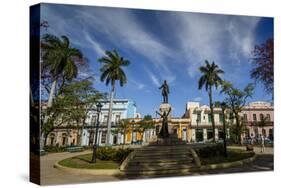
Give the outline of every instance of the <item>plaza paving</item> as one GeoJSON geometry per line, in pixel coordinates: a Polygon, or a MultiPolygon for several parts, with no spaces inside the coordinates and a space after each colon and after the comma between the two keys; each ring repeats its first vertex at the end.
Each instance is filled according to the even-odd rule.
{"type": "MultiPolygon", "coordinates": [[[[81,183],[98,182],[111,181],[115,181],[129,179],[149,178],[149,176],[130,176],[126,177],[126,176],[121,177],[115,176],[103,176],[83,175],[79,175],[67,173],[53,167],[54,163],[57,161],[77,155],[86,154],[92,151],[83,151],[85,152],[74,153],[70,153],[66,152],[60,153],[50,154],[41,157],[41,184],[44,185],[60,184],[81,183]]],[[[254,151],[256,152],[257,156],[256,160],[252,162],[242,166],[225,169],[208,170],[208,171],[192,173],[186,175],[197,175],[220,174],[226,173],[245,172],[268,171],[273,170],[273,148],[266,148],[264,153],[260,153],[260,148],[255,146],[254,151]]],[[[240,148],[245,149],[245,147],[230,147],[233,148],[240,148]]]]}

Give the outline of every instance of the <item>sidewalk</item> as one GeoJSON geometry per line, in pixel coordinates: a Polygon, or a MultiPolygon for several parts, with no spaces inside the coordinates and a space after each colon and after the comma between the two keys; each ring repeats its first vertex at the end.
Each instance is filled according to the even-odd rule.
{"type": "Polygon", "coordinates": [[[81,183],[98,182],[111,181],[115,181],[119,180],[119,178],[112,176],[102,176],[82,175],[76,175],[68,173],[66,173],[55,168],[52,166],[56,163],[55,162],[63,159],[73,157],[73,156],[91,153],[91,151],[87,150],[89,151],[71,153],[67,152],[57,153],[51,153],[47,155],[43,156],[41,156],[41,184],[44,185],[65,184],[81,183]]]}

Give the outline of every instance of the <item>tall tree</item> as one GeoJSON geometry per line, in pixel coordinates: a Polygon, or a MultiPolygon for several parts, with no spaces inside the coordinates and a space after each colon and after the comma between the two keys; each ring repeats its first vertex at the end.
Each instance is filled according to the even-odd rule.
{"type": "Polygon", "coordinates": [[[236,137],[236,141],[241,144],[241,134],[243,127],[243,123],[240,119],[239,113],[241,112],[246,103],[248,98],[252,96],[254,88],[253,84],[249,84],[242,90],[239,89],[234,87],[230,82],[224,81],[223,81],[221,85],[222,87],[221,93],[225,94],[227,96],[226,97],[225,101],[230,108],[232,113],[234,114],[234,116],[236,127],[235,131],[236,137]]]}
{"type": "Polygon", "coordinates": [[[62,90],[60,95],[54,99],[52,107],[46,109],[50,111],[48,120],[41,130],[45,133],[45,138],[47,138],[48,134],[52,131],[57,127],[61,126],[65,126],[67,128],[71,127],[72,128],[76,128],[79,130],[79,134],[77,136],[77,143],[81,145],[81,138],[82,132],[89,110],[96,104],[98,100],[104,97],[104,95],[93,88],[91,81],[87,80],[82,80],[80,81],[76,81],[66,84],[62,90]]]}
{"type": "MultiPolygon", "coordinates": [[[[70,82],[73,78],[77,77],[78,71],[77,67],[76,62],[83,62],[83,56],[80,50],[71,47],[68,37],[64,36],[60,38],[49,34],[45,34],[42,38],[41,43],[41,47],[42,51],[41,56],[41,64],[42,62],[41,71],[42,71],[41,75],[49,75],[49,79],[51,83],[51,87],[49,93],[46,113],[44,117],[43,125],[47,123],[49,117],[48,112],[51,111],[47,108],[52,108],[53,101],[55,96],[56,88],[59,78],[62,80],[62,87],[64,84],[65,80],[70,82]]],[[[41,139],[45,138],[44,131],[42,131],[41,139]]],[[[46,141],[42,140],[41,145],[46,141]]]]}
{"type": "Polygon", "coordinates": [[[272,98],[273,100],[274,84],[274,43],[272,37],[265,42],[265,43],[258,45],[256,45],[252,53],[253,57],[252,56],[251,60],[254,65],[254,67],[251,71],[251,77],[257,81],[258,81],[262,82],[267,92],[269,92],[272,94],[272,98]]]}
{"type": "Polygon", "coordinates": [[[206,59],[205,62],[205,66],[201,66],[199,69],[202,74],[202,75],[199,80],[198,84],[198,88],[201,89],[202,89],[204,85],[207,92],[208,92],[210,109],[211,109],[211,118],[213,133],[213,142],[215,142],[215,131],[214,112],[212,98],[212,88],[214,85],[216,89],[221,82],[223,80],[220,78],[220,74],[222,74],[225,72],[219,68],[213,61],[211,65],[206,59]]]}
{"type": "Polygon", "coordinates": [[[48,72],[51,78],[51,82],[52,82],[48,100],[47,106],[51,108],[54,97],[58,80],[61,79],[69,81],[77,77],[78,69],[76,63],[79,62],[83,62],[83,56],[81,52],[77,49],[70,46],[70,42],[67,36],[63,36],[59,38],[53,35],[45,34],[42,39],[41,43],[42,53],[42,72],[48,72]]]}
{"type": "Polygon", "coordinates": [[[126,84],[127,80],[127,78],[123,68],[124,67],[128,66],[130,63],[130,61],[125,59],[121,56],[120,56],[116,50],[112,50],[114,51],[106,51],[104,56],[98,59],[99,62],[102,63],[102,67],[100,69],[101,73],[100,80],[103,82],[105,82],[106,86],[109,84],[111,85],[110,100],[109,107],[109,111],[107,123],[107,127],[106,144],[109,145],[110,139],[111,129],[112,109],[113,99],[115,91],[116,82],[118,81],[120,82],[120,86],[122,87],[126,84]]]}

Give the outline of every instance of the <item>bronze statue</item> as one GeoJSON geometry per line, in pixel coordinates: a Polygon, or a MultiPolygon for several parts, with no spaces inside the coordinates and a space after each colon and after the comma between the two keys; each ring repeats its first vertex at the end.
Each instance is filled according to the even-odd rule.
{"type": "Polygon", "coordinates": [[[161,87],[158,89],[162,89],[163,103],[168,103],[168,97],[169,91],[169,87],[166,81],[167,80],[165,80],[161,87]]]}
{"type": "Polygon", "coordinates": [[[160,137],[165,138],[169,137],[168,126],[168,117],[171,110],[171,108],[169,108],[168,112],[163,112],[163,114],[160,114],[160,113],[156,111],[157,114],[161,116],[160,117],[162,118],[162,127],[160,131],[160,137]]]}

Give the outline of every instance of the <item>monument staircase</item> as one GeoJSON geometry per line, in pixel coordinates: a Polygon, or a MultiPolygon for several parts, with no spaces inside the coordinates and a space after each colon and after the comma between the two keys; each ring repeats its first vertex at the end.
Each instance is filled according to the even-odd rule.
{"type": "Polygon", "coordinates": [[[170,134],[168,138],[162,139],[158,139],[155,143],[151,143],[150,145],[142,147],[142,148],[135,150],[133,155],[126,165],[122,171],[127,175],[149,176],[150,177],[154,175],[156,176],[175,175],[180,175],[189,173],[191,169],[197,167],[190,147],[184,142],[178,139],[176,134],[170,134]]]}

